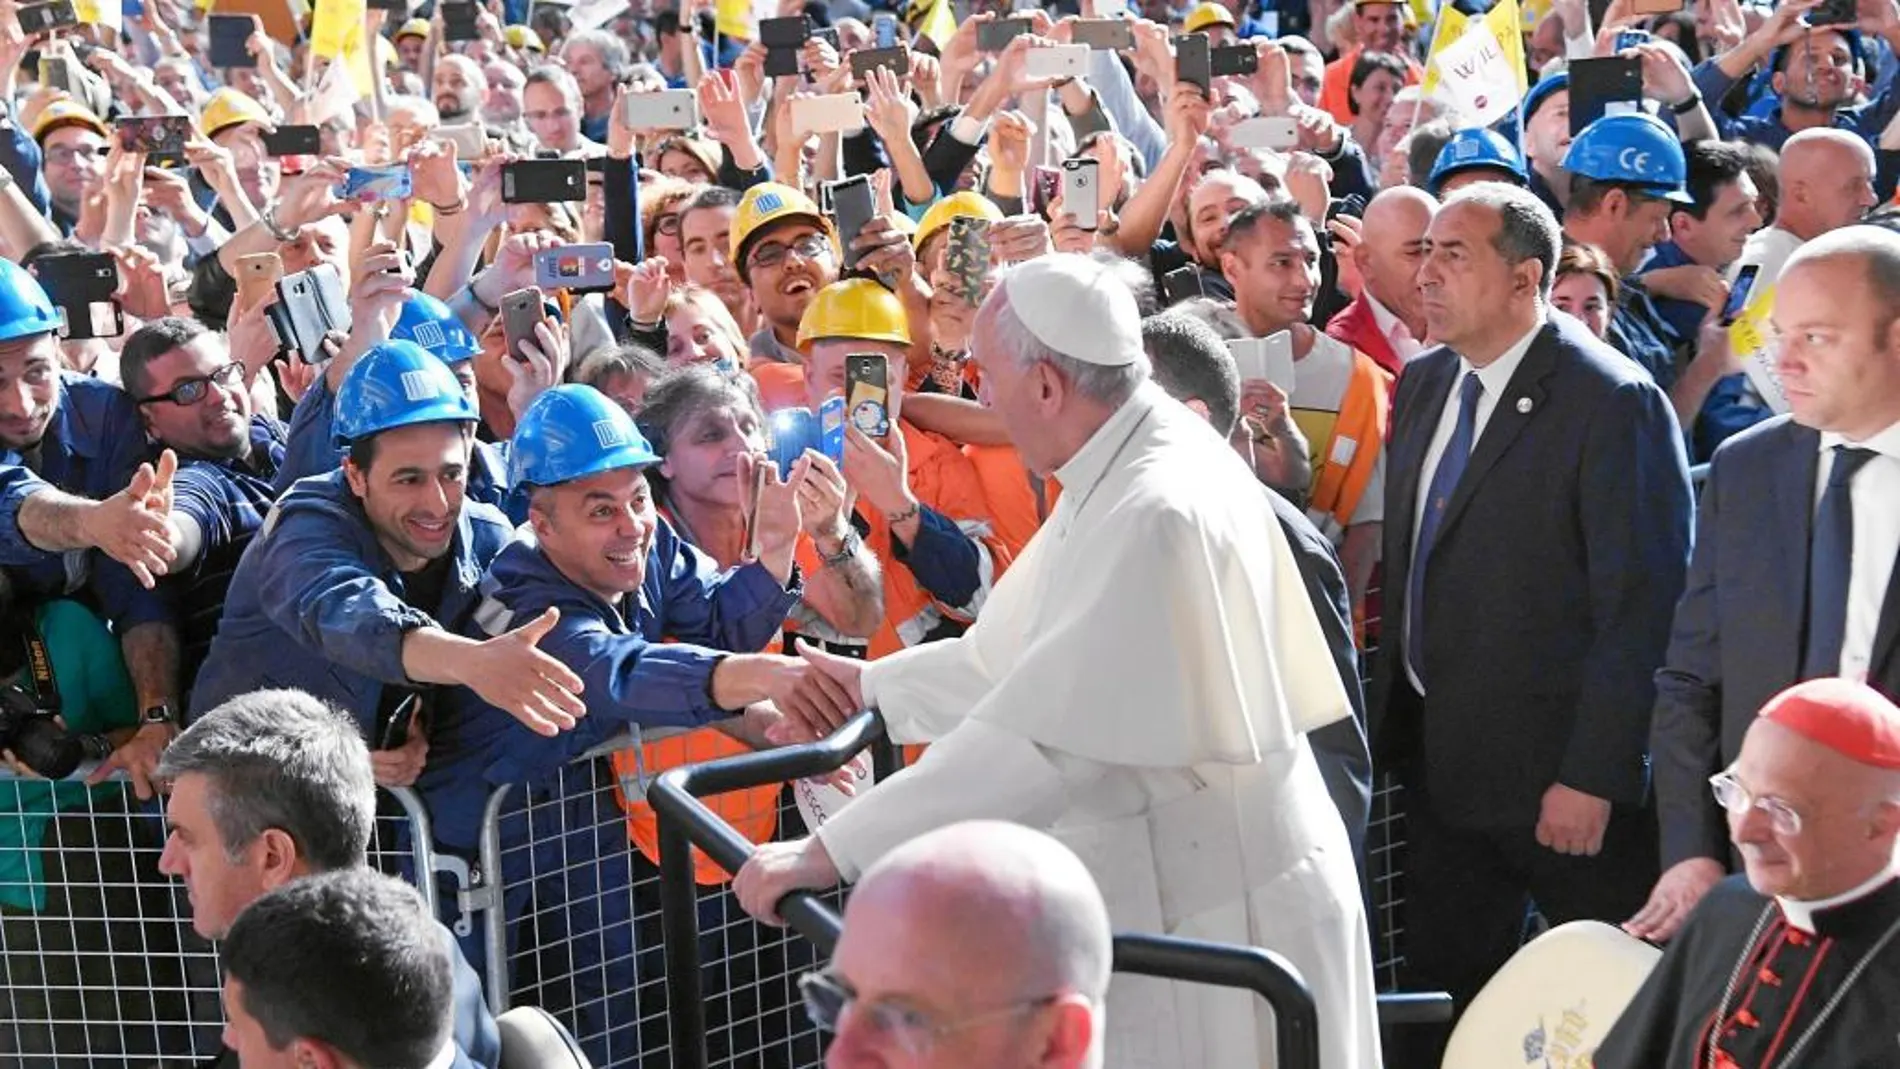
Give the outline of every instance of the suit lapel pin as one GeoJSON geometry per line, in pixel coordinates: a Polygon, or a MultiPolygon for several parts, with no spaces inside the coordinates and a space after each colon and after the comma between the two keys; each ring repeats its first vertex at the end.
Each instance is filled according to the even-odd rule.
{"type": "Polygon", "coordinates": [[[1527,397],[1519,397],[1516,402],[1516,409],[1519,414],[1527,414],[1531,412],[1533,407],[1533,403],[1531,399],[1527,397]]]}

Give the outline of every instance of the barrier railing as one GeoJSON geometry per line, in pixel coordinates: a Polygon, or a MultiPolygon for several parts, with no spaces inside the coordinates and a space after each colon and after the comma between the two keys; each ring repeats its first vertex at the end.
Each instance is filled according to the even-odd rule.
{"type": "MultiPolygon", "coordinates": [[[[81,782],[88,769],[65,781],[52,782],[0,772],[0,1066],[137,1066],[205,1059],[219,1051],[222,1026],[221,981],[214,947],[192,929],[192,909],[181,880],[158,871],[167,832],[159,802],[138,802],[122,776],[90,789],[81,782]]],[[[426,811],[416,794],[399,789],[381,792],[370,861],[379,869],[418,883],[425,897],[434,898],[430,882],[415,875],[436,870],[426,811]]]]}
{"type": "MultiPolygon", "coordinates": [[[[753,845],[727,825],[701,800],[703,796],[833,772],[883,736],[882,720],[869,711],[858,715],[825,740],[676,769],[664,773],[650,785],[647,796],[660,818],[661,883],[669,991],[669,1016],[675,1038],[673,1069],[708,1069],[704,1046],[681,1038],[702,1035],[697,919],[691,896],[690,848],[696,846],[728,871],[737,871],[751,854],[753,845]]],[[[1115,970],[1175,980],[1247,988],[1263,996],[1272,1008],[1277,1026],[1278,1065],[1286,1069],[1318,1069],[1317,1009],[1304,981],[1290,964],[1267,950],[1200,943],[1149,934],[1116,937],[1115,970]]],[[[842,926],[839,914],[816,894],[800,891],[789,894],[777,905],[781,916],[823,954],[831,953],[842,926]]]]}

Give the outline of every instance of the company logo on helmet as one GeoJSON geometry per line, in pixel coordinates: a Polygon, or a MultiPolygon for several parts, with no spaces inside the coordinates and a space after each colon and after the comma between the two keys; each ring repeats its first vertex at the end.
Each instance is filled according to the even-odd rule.
{"type": "Polygon", "coordinates": [[[603,449],[619,448],[628,445],[629,441],[622,427],[612,420],[603,419],[592,423],[599,447],[603,449]]]}
{"type": "Polygon", "coordinates": [[[761,195],[756,199],[755,206],[758,212],[762,214],[779,210],[784,206],[782,198],[777,193],[766,193],[761,195]]]}
{"type": "Polygon", "coordinates": [[[439,323],[425,322],[416,325],[412,333],[414,342],[427,349],[434,350],[446,347],[446,338],[439,323]]]}
{"type": "Polygon", "coordinates": [[[435,382],[423,371],[402,372],[401,381],[405,399],[410,402],[415,402],[433,399],[439,395],[435,382]]]}
{"type": "Polygon", "coordinates": [[[1617,156],[1619,166],[1629,171],[1642,172],[1647,171],[1650,166],[1650,153],[1646,151],[1640,151],[1634,148],[1623,148],[1617,156]]]}

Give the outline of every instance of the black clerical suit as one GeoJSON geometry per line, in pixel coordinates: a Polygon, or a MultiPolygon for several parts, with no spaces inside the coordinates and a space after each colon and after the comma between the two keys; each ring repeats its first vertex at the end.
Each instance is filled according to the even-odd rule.
{"type": "Polygon", "coordinates": [[[1733,976],[1736,980],[1715,1040],[1715,1065],[1724,1069],[1889,1069],[1900,1065],[1900,1026],[1894,1015],[1900,1004],[1900,880],[1892,880],[1856,901],[1812,913],[1813,934],[1790,925],[1778,905],[1753,890],[1743,876],[1735,876],[1717,885],[1672,941],[1662,959],[1594,1055],[1594,1069],[1706,1069],[1710,1064],[1712,1024],[1733,976]],[[1803,1039],[1836,995],[1842,996],[1809,1038],[1803,1039]],[[1867,967],[1843,992],[1844,983],[1864,959],[1867,967]]]}

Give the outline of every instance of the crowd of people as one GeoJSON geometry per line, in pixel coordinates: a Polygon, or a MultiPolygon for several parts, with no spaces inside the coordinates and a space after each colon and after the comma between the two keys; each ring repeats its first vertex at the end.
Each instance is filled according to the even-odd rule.
{"type": "MultiPolygon", "coordinates": [[[[737,874],[699,864],[703,892],[772,925],[788,891],[857,885],[835,961],[799,985],[835,1064],[1243,1067],[1272,1063],[1274,1018],[1245,995],[1106,975],[1108,927],[1268,947],[1296,965],[1316,996],[1326,1069],[1436,1066],[1444,1036],[1379,1032],[1366,855],[1374,783],[1392,784],[1404,812],[1398,986],[1471,1000],[1540,927],[1593,918],[1669,949],[1595,1064],[1761,1067],[1827,1049],[1826,1065],[1887,1064],[1873,1020],[1895,975],[1900,789],[1900,211],[1900,0],[1691,0],[1678,12],[1623,0],[1070,1],[820,0],[265,6],[0,2],[0,748],[15,775],[0,786],[0,1057],[162,1056],[71,1023],[115,1020],[151,925],[79,925],[83,853],[137,847],[137,813],[165,812],[162,870],[188,888],[196,935],[222,943],[226,1065],[495,1066],[488,941],[451,933],[365,862],[378,785],[417,793],[438,852],[476,864],[497,821],[508,954],[571,978],[563,1013],[596,1066],[659,1064],[666,1056],[632,996],[658,957],[633,891],[657,872],[651,810],[625,784],[666,767],[812,739],[875,707],[910,767],[800,827],[770,793],[727,810],[759,849],[737,874]],[[406,998],[429,1003],[402,1035],[363,1023],[406,998]]],[[[145,916],[132,875],[99,874],[98,917],[145,916]]]]}

